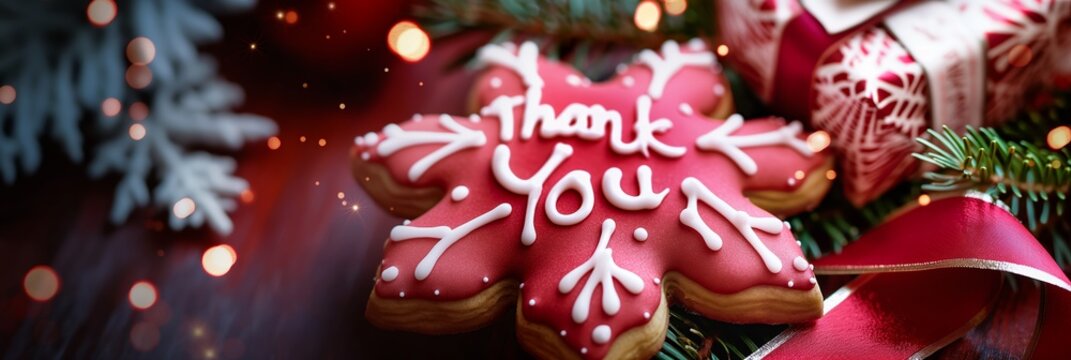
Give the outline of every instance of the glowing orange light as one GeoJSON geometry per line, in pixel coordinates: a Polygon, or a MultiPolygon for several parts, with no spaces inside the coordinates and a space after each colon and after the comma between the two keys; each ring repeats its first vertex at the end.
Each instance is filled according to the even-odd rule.
{"type": "Polygon", "coordinates": [[[249,47],[251,51],[252,50],[256,50],[257,48],[257,44],[255,43],[250,43],[249,47]]]}
{"type": "Polygon", "coordinates": [[[143,280],[135,283],[131,288],[129,292],[128,298],[132,306],[137,309],[142,310],[148,309],[154,305],[157,299],[157,291],[154,285],[147,281],[143,280]]]}
{"type": "Polygon", "coordinates": [[[284,21],[288,24],[295,24],[298,22],[299,18],[298,14],[296,11],[290,10],[285,13],[285,16],[284,21]]]}
{"type": "Polygon", "coordinates": [[[276,18],[279,20],[283,20],[285,15],[283,11],[280,10],[275,13],[276,18]]]}
{"type": "Polygon", "coordinates": [[[133,140],[138,141],[144,138],[146,134],[146,130],[145,126],[139,123],[133,123],[129,128],[129,135],[133,140]]]}
{"type": "Polygon", "coordinates": [[[121,110],[122,105],[118,99],[114,98],[107,98],[102,102],[102,106],[101,108],[104,115],[108,117],[113,117],[118,115],[121,110]]]}
{"type": "Polygon", "coordinates": [[[140,90],[146,88],[151,84],[153,77],[151,70],[146,65],[132,65],[126,70],[125,78],[128,84],[131,88],[140,90]]]}
{"type": "Polygon", "coordinates": [[[188,197],[184,197],[177,201],[173,206],[173,214],[179,219],[184,219],[188,217],[194,213],[196,209],[196,205],[194,201],[188,197]]]}
{"type": "Polygon", "coordinates": [[[836,179],[837,175],[836,171],[832,170],[827,170],[825,174],[826,178],[831,181],[835,179],[836,179]]]}
{"type": "Polygon", "coordinates": [[[87,8],[87,16],[91,24],[98,27],[102,27],[106,26],[112,22],[116,16],[117,12],[117,4],[112,0],[92,0],[87,8]]]}
{"type": "Polygon", "coordinates": [[[340,103],[339,105],[339,109],[342,110],[344,110],[346,108],[346,104],[344,103],[340,103]]]}
{"type": "Polygon", "coordinates": [[[931,202],[931,198],[928,194],[923,194],[919,196],[918,200],[918,204],[921,206],[926,206],[930,204],[931,202]]]}
{"type": "Polygon", "coordinates": [[[267,140],[267,144],[268,148],[272,150],[276,150],[280,148],[281,146],[281,140],[280,138],[276,136],[272,136],[267,140]]]}
{"type": "Polygon", "coordinates": [[[255,199],[255,194],[252,190],[248,189],[244,190],[240,193],[240,200],[244,203],[249,204],[247,203],[252,203],[255,199]]]}
{"type": "Polygon", "coordinates": [[[638,28],[644,31],[652,32],[657,29],[661,16],[661,10],[657,3],[649,0],[646,0],[639,3],[636,8],[634,15],[634,22],[637,27],[638,28]]]}
{"type": "Polygon", "coordinates": [[[823,131],[817,131],[807,136],[807,143],[809,148],[814,152],[819,152],[827,148],[830,144],[831,140],[830,136],[827,132],[823,131]]]}
{"type": "Polygon", "coordinates": [[[13,86],[9,85],[5,85],[0,88],[0,103],[7,105],[12,104],[15,100],[17,95],[16,90],[13,86]]]}
{"type": "Polygon", "coordinates": [[[306,136],[301,136],[299,139],[299,141],[303,143],[306,142],[307,139],[306,136]]]}
{"type": "Polygon", "coordinates": [[[675,16],[683,14],[687,8],[687,0],[665,0],[664,3],[665,9],[668,14],[675,16]]]}
{"type": "Polygon", "coordinates": [[[1050,148],[1054,150],[1060,150],[1071,142],[1071,127],[1065,126],[1059,126],[1050,130],[1047,136],[1047,143],[1050,148]]]}
{"type": "Polygon", "coordinates": [[[137,37],[130,41],[126,49],[126,54],[128,59],[132,64],[141,65],[147,65],[153,61],[156,54],[155,44],[148,37],[137,37]]]}
{"type": "Polygon", "coordinates": [[[212,276],[216,277],[225,276],[236,262],[237,258],[237,253],[230,245],[222,244],[210,248],[205,251],[202,257],[202,265],[206,273],[212,276]]]}
{"type": "Polygon", "coordinates": [[[424,58],[429,51],[431,42],[427,33],[414,23],[407,21],[401,21],[393,26],[388,33],[388,45],[392,51],[408,62],[417,62],[424,58]]]}
{"type": "Polygon", "coordinates": [[[718,46],[716,51],[719,56],[727,56],[729,52],[729,48],[727,45],[723,44],[718,46]]]}
{"type": "Polygon", "coordinates": [[[1023,67],[1029,64],[1033,58],[1033,51],[1028,45],[1018,44],[1008,51],[1008,60],[1009,64],[1015,67],[1023,67]]]}
{"type": "Polygon", "coordinates": [[[321,148],[322,147],[326,146],[327,142],[325,139],[321,138],[320,140],[319,138],[318,144],[321,148]]]}
{"type": "Polygon", "coordinates": [[[59,276],[51,267],[43,265],[39,265],[30,269],[25,276],[23,284],[25,292],[31,299],[41,302],[47,301],[54,297],[59,290],[60,286],[59,276]]]}
{"type": "Polygon", "coordinates": [[[328,9],[330,10],[334,10],[336,6],[334,2],[329,2],[328,5],[328,9]]]}
{"type": "Polygon", "coordinates": [[[149,112],[147,105],[141,102],[136,102],[130,105],[128,110],[128,114],[132,120],[137,121],[142,121],[148,116],[149,112]]]}

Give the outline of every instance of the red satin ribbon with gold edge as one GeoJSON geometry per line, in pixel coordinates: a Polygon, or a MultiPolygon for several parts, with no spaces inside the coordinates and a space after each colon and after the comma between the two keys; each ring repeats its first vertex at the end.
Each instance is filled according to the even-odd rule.
{"type": "Polygon", "coordinates": [[[793,326],[758,350],[752,358],[821,358],[825,359],[852,358],[898,359],[926,357],[960,337],[984,319],[1000,290],[1001,279],[998,271],[1012,273],[1045,283],[1042,308],[1032,349],[1024,349],[1024,354],[1040,358],[1068,357],[1068,341],[1071,335],[1071,283],[1048,253],[1015,217],[997,206],[975,198],[958,197],[939,200],[901,215],[874,229],[836,255],[827,256],[814,262],[817,274],[864,274],[826,299],[826,315],[811,324],[793,326]]]}

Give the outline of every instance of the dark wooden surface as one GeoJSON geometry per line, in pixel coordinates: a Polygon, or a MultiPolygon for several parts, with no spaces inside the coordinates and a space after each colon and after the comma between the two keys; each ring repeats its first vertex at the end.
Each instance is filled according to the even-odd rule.
{"type": "MultiPolygon", "coordinates": [[[[474,333],[448,336],[427,336],[378,330],[364,320],[363,311],[388,229],[402,221],[377,208],[350,177],[347,152],[354,136],[403,119],[416,112],[463,113],[470,72],[444,70],[460,53],[487,39],[481,35],[437,43],[430,57],[417,65],[403,64],[381,55],[385,47],[368,48],[369,57],[352,61],[360,70],[339,78],[325,77],[273,50],[260,29],[262,21],[228,19],[228,39],[212,50],[221,60],[225,76],[245,86],[249,103],[242,110],[270,116],[280,124],[282,147],[274,152],[259,142],[234,155],[240,160],[238,174],[249,180],[256,198],[233,213],[235,231],[227,237],[204,231],[171,232],[163,228],[162,216],[151,211],[139,212],[121,226],[106,224],[115,178],[89,180],[79,166],[67,162],[53,147],[47,164],[37,175],[22,177],[15,186],[0,188],[0,347],[5,358],[149,358],[153,359],[222,358],[524,358],[515,341],[511,316],[474,333]],[[41,263],[54,267],[63,281],[59,294],[47,303],[33,303],[22,291],[22,279],[28,269],[41,263]],[[200,258],[203,250],[221,242],[235,247],[239,261],[229,273],[217,279],[201,269],[200,258]],[[154,283],[161,297],[148,311],[135,311],[125,298],[133,282],[143,279],[154,283]],[[147,352],[132,347],[132,328],[143,323],[159,330],[159,343],[147,352]],[[260,41],[258,52],[247,51],[250,39],[260,41]],[[343,192],[348,206],[343,206],[336,194],[343,192]],[[323,137],[326,147],[316,144],[323,137]]],[[[1030,332],[1037,299],[1010,294],[1000,316],[942,352],[945,358],[1017,358],[1022,334],[1030,332]]]]}

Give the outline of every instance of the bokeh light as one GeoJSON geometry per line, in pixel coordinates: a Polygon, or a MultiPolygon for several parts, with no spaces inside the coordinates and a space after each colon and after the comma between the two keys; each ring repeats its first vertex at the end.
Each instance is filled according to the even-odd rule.
{"type": "Polygon", "coordinates": [[[149,86],[153,79],[152,71],[150,70],[148,66],[135,64],[128,67],[125,77],[127,83],[131,88],[139,90],[143,89],[149,86]]]}
{"type": "Polygon", "coordinates": [[[267,141],[267,145],[270,150],[276,150],[280,148],[281,146],[281,140],[280,138],[276,136],[271,136],[267,141]]]}
{"type": "Polygon", "coordinates": [[[723,57],[728,55],[729,53],[729,48],[726,44],[722,44],[718,46],[716,50],[718,55],[723,57]]]}
{"type": "Polygon", "coordinates": [[[103,114],[108,117],[112,117],[116,116],[120,113],[122,106],[119,100],[113,97],[105,99],[102,103],[101,108],[103,114]]]}
{"type": "Polygon", "coordinates": [[[132,306],[137,309],[144,310],[153,306],[157,300],[157,291],[154,285],[148,281],[143,280],[135,283],[131,288],[129,292],[128,298],[132,306]]]}
{"type": "Polygon", "coordinates": [[[659,6],[656,2],[648,0],[644,0],[637,5],[634,15],[634,22],[637,27],[638,28],[644,31],[652,32],[657,29],[661,16],[661,10],[659,6]]]}
{"type": "Polygon", "coordinates": [[[50,300],[58,293],[60,286],[59,276],[51,267],[43,265],[39,265],[30,269],[27,273],[24,278],[23,286],[26,293],[30,298],[36,301],[42,302],[50,300]]]}
{"type": "Polygon", "coordinates": [[[814,152],[819,152],[825,149],[830,145],[831,139],[830,135],[824,131],[817,131],[807,136],[807,143],[809,148],[814,152]]]}
{"type": "Polygon", "coordinates": [[[146,129],[144,125],[139,123],[135,123],[130,126],[128,131],[129,135],[132,140],[137,141],[141,140],[145,137],[146,133],[146,129]]]}
{"type": "Polygon", "coordinates": [[[87,17],[91,24],[98,27],[102,27],[106,26],[112,22],[116,16],[117,12],[117,4],[112,0],[92,0],[87,7],[87,17]]]}
{"type": "Polygon", "coordinates": [[[290,10],[285,13],[284,17],[284,21],[288,24],[292,25],[297,23],[299,19],[299,16],[297,12],[292,10],[290,10]]]}
{"type": "Polygon", "coordinates": [[[825,174],[826,178],[831,181],[836,179],[837,175],[836,171],[831,169],[829,170],[827,170],[825,174]]]}
{"type": "Polygon", "coordinates": [[[136,102],[131,104],[128,110],[128,114],[132,120],[137,121],[141,121],[145,119],[149,114],[149,108],[145,103],[141,102],[136,102]]]}
{"type": "Polygon", "coordinates": [[[1022,44],[1018,44],[1008,51],[1008,63],[1015,67],[1026,67],[1032,60],[1034,55],[1032,50],[1029,46],[1022,44]]]}
{"type": "Polygon", "coordinates": [[[686,10],[688,5],[686,0],[665,0],[664,3],[665,9],[667,14],[675,16],[683,14],[686,10]]]}
{"type": "Polygon", "coordinates": [[[146,321],[142,321],[133,326],[130,333],[130,341],[132,346],[137,350],[143,352],[147,352],[152,350],[159,344],[160,338],[160,333],[159,329],[155,324],[146,321]]]}
{"type": "Polygon", "coordinates": [[[931,197],[927,194],[923,194],[918,197],[918,204],[921,206],[926,206],[930,204],[931,202],[931,197]]]}
{"type": "Polygon", "coordinates": [[[17,93],[15,88],[10,85],[0,86],[0,103],[8,105],[14,102],[16,98],[17,93]]]}
{"type": "Polygon", "coordinates": [[[188,197],[184,197],[179,200],[173,205],[173,212],[174,216],[180,219],[184,219],[188,217],[193,214],[196,209],[196,205],[194,201],[188,197]]]}
{"type": "Polygon", "coordinates": [[[1058,126],[1049,131],[1047,138],[1047,143],[1050,148],[1054,150],[1059,150],[1071,143],[1071,127],[1065,126],[1058,126]]]}
{"type": "Polygon", "coordinates": [[[202,265],[206,273],[212,276],[219,277],[225,275],[232,267],[236,263],[237,257],[236,251],[230,246],[225,244],[221,244],[207,249],[202,256],[202,265]]]}
{"type": "Polygon", "coordinates": [[[126,53],[128,59],[132,64],[141,65],[147,65],[154,60],[156,53],[156,49],[154,44],[148,37],[136,37],[127,44],[126,53]]]}
{"type": "Polygon", "coordinates": [[[410,62],[417,62],[424,58],[430,50],[430,38],[427,33],[414,23],[409,21],[401,21],[393,26],[388,33],[388,45],[392,51],[398,55],[404,60],[410,62]]]}

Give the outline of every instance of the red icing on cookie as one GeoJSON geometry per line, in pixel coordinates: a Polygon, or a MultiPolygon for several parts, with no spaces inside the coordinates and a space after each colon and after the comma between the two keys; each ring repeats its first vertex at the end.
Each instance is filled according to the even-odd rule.
{"type": "Polygon", "coordinates": [[[669,41],[660,51],[647,51],[610,81],[594,84],[571,67],[539,57],[534,44],[485,47],[479,57],[491,67],[479,80],[475,91],[486,116],[419,115],[400,125],[389,125],[383,132],[358,138],[358,152],[366,160],[384,165],[401,184],[418,187],[439,186],[448,194],[424,215],[392,230],[385,252],[381,275],[374,291],[381,298],[458,300],[471,297],[504,278],[520,281],[522,310],[526,319],[561,332],[566,343],[584,357],[602,358],[618,335],[647,323],[661,304],[661,276],[675,270],[714,293],[732,294],[761,284],[810,291],[813,276],[793,236],[782,222],[748,202],[742,192],[760,190],[790,191],[797,185],[796,172],[810,173],[824,162],[824,154],[811,154],[798,127],[780,119],[720,121],[703,117],[717,106],[726,85],[711,54],[699,42],[681,46],[669,41]],[[526,112],[562,119],[525,127],[526,112]],[[513,115],[504,132],[499,114],[513,115]],[[528,217],[530,197],[536,200],[528,217]]]}

